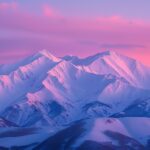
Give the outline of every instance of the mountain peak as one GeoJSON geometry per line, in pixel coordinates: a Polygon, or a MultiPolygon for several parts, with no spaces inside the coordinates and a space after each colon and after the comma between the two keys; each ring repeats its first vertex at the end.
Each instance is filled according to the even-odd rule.
{"type": "Polygon", "coordinates": [[[100,52],[96,54],[83,58],[79,58],[75,56],[70,56],[64,57],[62,58],[68,61],[71,61],[73,64],[80,65],[78,64],[82,65],[80,64],[84,65],[88,65],[100,58],[102,57],[109,56],[111,57],[119,55],[120,54],[115,53],[117,52],[111,51],[103,51],[105,52],[100,52]]]}
{"type": "Polygon", "coordinates": [[[105,51],[104,51],[98,54],[105,55],[112,55],[117,54],[117,52],[109,50],[105,51]]]}
{"type": "Polygon", "coordinates": [[[88,57],[96,57],[109,56],[120,55],[120,54],[114,51],[108,50],[107,51],[103,51],[91,56],[88,57]]]}
{"type": "Polygon", "coordinates": [[[37,53],[48,58],[55,62],[59,62],[60,60],[60,59],[56,57],[52,54],[49,52],[51,51],[49,51],[45,49],[40,51],[37,53]]]}

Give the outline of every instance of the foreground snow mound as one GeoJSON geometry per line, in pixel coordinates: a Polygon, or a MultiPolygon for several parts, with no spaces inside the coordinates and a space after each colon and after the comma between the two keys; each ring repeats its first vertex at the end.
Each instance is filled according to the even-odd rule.
{"type": "Polygon", "coordinates": [[[0,142],[0,146],[9,148],[11,147],[15,147],[21,150],[22,149],[45,150],[49,149],[51,147],[54,149],[58,150],[65,149],[84,150],[110,149],[114,150],[117,149],[131,149],[135,148],[141,150],[148,149],[149,146],[150,132],[149,128],[150,124],[150,118],[130,117],[132,118],[119,118],[121,119],[109,118],[86,119],[74,122],[71,124],[66,125],[61,129],[57,130],[53,130],[50,128],[42,128],[44,129],[36,128],[23,128],[1,129],[0,134],[1,137],[0,142]],[[8,136],[10,132],[12,136],[8,136]],[[27,138],[29,140],[23,140],[27,138]],[[135,127],[135,123],[137,124],[135,127]]]}

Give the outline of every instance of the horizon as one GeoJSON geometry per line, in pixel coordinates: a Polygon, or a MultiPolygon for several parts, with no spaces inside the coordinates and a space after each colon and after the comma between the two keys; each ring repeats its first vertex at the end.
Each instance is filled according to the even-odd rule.
{"type": "Polygon", "coordinates": [[[35,55],[39,53],[46,52],[47,52],[53,56],[57,58],[58,58],[62,59],[63,57],[68,56],[77,57],[79,59],[85,59],[90,57],[94,57],[94,56],[108,52],[109,52],[121,55],[127,57],[136,61],[148,67],[150,67],[149,65],[145,64],[139,60],[136,59],[127,55],[123,54],[122,53],[111,50],[105,50],[91,54],[92,55],[80,56],[76,55],[66,54],[61,56],[55,55],[49,50],[45,49],[35,52],[31,53],[33,54],[29,54],[29,55],[22,58],[20,58],[12,62],[5,63],[1,64],[0,62],[0,65],[7,65],[16,64],[20,61],[28,59],[30,57],[35,55]]]}
{"type": "Polygon", "coordinates": [[[21,0],[23,1],[11,0],[1,0],[0,5],[0,64],[13,63],[43,49],[47,49],[57,56],[63,56],[67,54],[75,55],[79,57],[83,57],[95,54],[96,53],[107,50],[112,50],[137,60],[148,66],[150,65],[149,55],[150,57],[150,45],[149,41],[150,37],[150,15],[148,6],[150,5],[150,1],[141,2],[140,0],[136,0],[123,2],[117,0],[109,2],[105,0],[96,1],[87,0],[72,2],[68,0],[64,4],[64,1],[53,0],[35,1],[30,1],[21,0]]]}

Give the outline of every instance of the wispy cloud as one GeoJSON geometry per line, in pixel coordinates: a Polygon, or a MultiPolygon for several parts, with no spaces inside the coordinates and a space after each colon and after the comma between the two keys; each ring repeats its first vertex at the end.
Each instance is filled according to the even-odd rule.
{"type": "Polygon", "coordinates": [[[47,4],[43,4],[42,6],[43,14],[44,16],[49,17],[60,17],[61,16],[59,12],[55,9],[49,5],[47,4]]]}
{"type": "Polygon", "coordinates": [[[14,2],[8,2],[10,3],[6,2],[1,2],[0,5],[0,11],[9,10],[16,10],[18,6],[18,3],[14,2]]]}
{"type": "Polygon", "coordinates": [[[147,48],[143,45],[139,45],[131,44],[123,44],[120,43],[116,44],[101,44],[100,46],[101,48],[114,49],[125,49],[128,50],[126,49],[130,50],[128,49],[132,50],[130,49],[141,48],[147,48]]]}

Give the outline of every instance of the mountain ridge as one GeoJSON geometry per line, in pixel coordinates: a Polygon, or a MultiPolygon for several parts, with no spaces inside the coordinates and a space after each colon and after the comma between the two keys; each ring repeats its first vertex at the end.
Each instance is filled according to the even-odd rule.
{"type": "MultiPolygon", "coordinates": [[[[0,103],[2,107],[0,108],[0,112],[2,112],[16,104],[21,102],[25,100],[27,103],[34,101],[38,103],[43,103],[43,107],[46,101],[56,100],[57,105],[62,105],[66,109],[72,109],[66,106],[69,105],[73,105],[82,109],[80,105],[85,105],[93,100],[98,101],[104,103],[108,105],[114,105],[112,112],[116,109],[116,112],[121,111],[133,103],[137,99],[141,99],[141,101],[149,96],[150,90],[149,79],[150,69],[143,66],[139,66],[142,68],[135,68],[136,71],[133,72],[133,68],[130,64],[137,62],[125,56],[123,56],[115,52],[108,51],[104,52],[83,59],[81,60],[88,64],[84,65],[82,61],[80,66],[79,63],[77,65],[70,60],[55,57],[49,51],[45,50],[27,58],[25,63],[23,59],[25,65],[19,64],[16,70],[12,71],[7,75],[0,75],[0,103]],[[124,98],[120,99],[124,94],[124,98]],[[129,99],[128,101],[125,99],[129,99]],[[117,110],[116,108],[120,108],[117,110]]],[[[27,104],[27,108],[31,106],[27,104]]]]}
{"type": "Polygon", "coordinates": [[[60,58],[56,57],[46,50],[37,53],[13,65],[4,65],[0,66],[0,127],[7,127],[7,129],[0,129],[0,146],[10,147],[8,146],[18,146],[19,149],[36,149],[47,150],[49,146],[54,146],[60,150],[63,146],[70,148],[75,145],[79,150],[83,148],[87,149],[87,142],[90,143],[89,147],[109,148],[113,149],[120,148],[131,148],[135,146],[140,149],[145,147],[145,144],[148,148],[149,134],[150,136],[149,127],[150,105],[149,101],[150,97],[150,68],[145,66],[133,59],[119,54],[115,52],[108,51],[100,53],[81,59],[75,56],[67,56],[60,58]],[[138,123],[134,130],[134,122],[138,123]],[[57,141],[55,145],[52,140],[57,141]],[[24,138],[30,139],[27,142],[24,138]],[[21,142],[16,143],[16,139],[21,142]],[[10,139],[7,141],[4,139],[6,138],[10,139]],[[11,137],[10,133],[14,136],[15,137],[11,137]],[[145,128],[142,128],[143,124],[145,128]]]}

